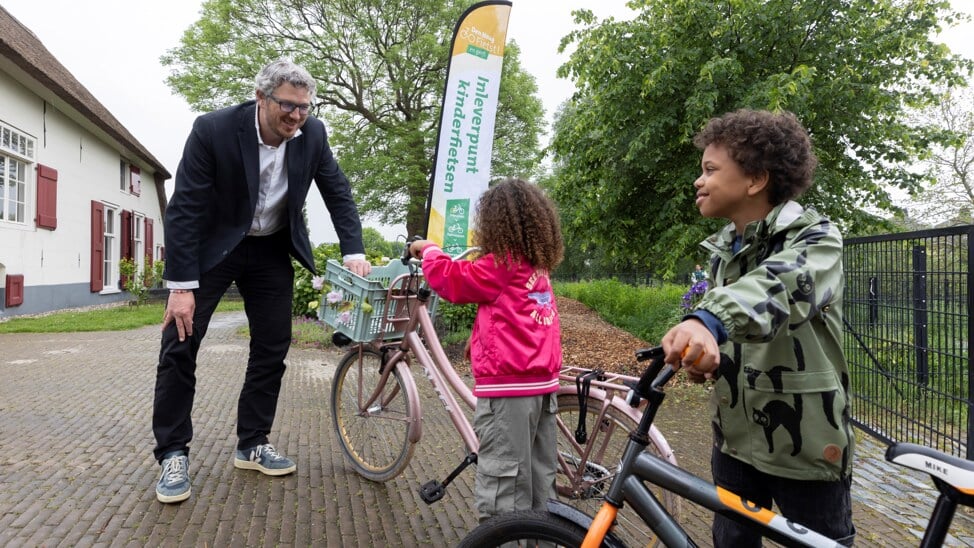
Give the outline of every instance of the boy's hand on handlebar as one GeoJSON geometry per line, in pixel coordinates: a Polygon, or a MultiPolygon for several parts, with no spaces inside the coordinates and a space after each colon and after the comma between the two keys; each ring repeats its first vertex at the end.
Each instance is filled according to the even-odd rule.
{"type": "Polygon", "coordinates": [[[433,242],[429,240],[421,239],[410,242],[409,247],[409,254],[414,258],[418,259],[422,259],[422,252],[425,247],[433,242]]]}
{"type": "Polygon", "coordinates": [[[713,377],[719,365],[719,348],[716,340],[708,328],[701,321],[694,319],[688,319],[671,328],[664,336],[661,342],[664,352],[664,362],[670,365],[677,370],[684,369],[690,379],[694,382],[702,382],[713,377]]]}

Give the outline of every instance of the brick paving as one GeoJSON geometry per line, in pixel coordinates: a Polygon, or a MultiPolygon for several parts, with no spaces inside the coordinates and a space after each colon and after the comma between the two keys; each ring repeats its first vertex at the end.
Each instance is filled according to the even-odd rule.
{"type": "MultiPolygon", "coordinates": [[[[151,405],[159,340],[158,326],[117,333],[0,334],[0,546],[452,546],[477,523],[471,502],[472,468],[450,485],[444,498],[430,506],[420,500],[417,486],[431,479],[443,479],[463,457],[461,444],[444,410],[421,375],[416,380],[424,394],[424,436],[404,474],[381,485],[360,478],[346,465],[333,432],[328,404],[332,374],[340,352],[296,349],[290,353],[272,441],[278,449],[298,462],[298,472],[279,479],[233,468],[236,401],[243,377],[248,341],[235,333],[241,313],[218,314],[201,349],[191,455],[192,497],[184,503],[164,506],[155,500],[154,485],[160,471],[152,456],[151,405]]],[[[934,500],[928,479],[882,460],[883,446],[864,437],[856,470],[854,518],[859,529],[858,546],[914,546],[934,500]]],[[[668,432],[665,411],[659,423],[684,467],[705,474],[708,442],[699,433],[668,432]]],[[[709,542],[709,514],[685,504],[686,527],[703,546],[709,542]]],[[[959,510],[948,546],[974,546],[974,519],[959,510]]],[[[685,394],[668,412],[682,412],[704,402],[700,392],[685,394]]]]}

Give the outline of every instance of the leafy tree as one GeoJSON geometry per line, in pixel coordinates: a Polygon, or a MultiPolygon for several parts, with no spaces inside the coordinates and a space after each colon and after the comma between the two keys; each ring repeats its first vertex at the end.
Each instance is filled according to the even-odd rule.
{"type": "MultiPolygon", "coordinates": [[[[333,145],[352,184],[362,213],[386,224],[406,223],[408,234],[425,233],[427,198],[450,44],[455,23],[469,2],[457,0],[204,0],[199,20],[183,34],[181,45],[167,52],[160,60],[172,71],[166,83],[196,110],[210,110],[254,97],[253,77],[265,63],[284,56],[306,67],[319,83],[313,113],[328,120],[333,145]]],[[[499,101],[492,174],[533,176],[540,159],[538,136],[542,130],[543,114],[534,79],[521,68],[517,44],[510,43],[506,49],[499,101]]]]}
{"type": "Polygon", "coordinates": [[[933,183],[922,189],[908,205],[911,216],[931,224],[950,223],[971,223],[974,209],[974,91],[969,87],[946,92],[942,100],[920,114],[920,119],[943,129],[948,139],[945,144],[932,147],[929,156],[923,160],[922,164],[933,183]]]}
{"type": "Polygon", "coordinates": [[[961,85],[973,65],[929,38],[943,25],[955,24],[961,16],[951,12],[947,0],[634,0],[628,5],[639,13],[632,21],[598,20],[587,9],[574,13],[581,27],[562,39],[562,48],[577,46],[559,74],[574,79],[578,91],[560,113],[552,145],[555,173],[551,193],[567,215],[564,230],[603,252],[609,261],[643,266],[672,277],[678,258],[695,253],[697,243],[722,223],[701,219],[695,207],[693,181],[698,177],[700,153],[692,144],[692,136],[712,117],[743,107],[793,111],[809,130],[820,162],[815,185],[802,200],[831,216],[848,232],[879,223],[877,213],[895,209],[888,186],[915,189],[924,178],[906,167],[932,143],[944,138],[939,129],[907,121],[904,109],[930,104],[936,97],[935,87],[961,85]]]}
{"type": "Polygon", "coordinates": [[[401,253],[396,249],[396,245],[386,240],[379,231],[371,227],[363,227],[363,243],[365,247],[367,258],[374,264],[380,264],[379,261],[382,257],[389,259],[398,257],[401,253]]]}

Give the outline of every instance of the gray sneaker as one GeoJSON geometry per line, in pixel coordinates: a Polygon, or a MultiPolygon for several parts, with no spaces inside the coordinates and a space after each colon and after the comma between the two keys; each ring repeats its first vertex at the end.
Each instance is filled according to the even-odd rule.
{"type": "Polygon", "coordinates": [[[188,457],[181,450],[165,454],[162,463],[162,473],[156,487],[157,499],[163,503],[174,503],[183,501],[189,498],[191,494],[190,478],[188,472],[189,464],[188,457]]]}
{"type": "Polygon", "coordinates": [[[233,466],[239,469],[257,470],[267,475],[276,476],[281,476],[293,473],[296,469],[296,464],[290,459],[278,453],[270,443],[260,445],[244,450],[237,449],[233,466]]]}

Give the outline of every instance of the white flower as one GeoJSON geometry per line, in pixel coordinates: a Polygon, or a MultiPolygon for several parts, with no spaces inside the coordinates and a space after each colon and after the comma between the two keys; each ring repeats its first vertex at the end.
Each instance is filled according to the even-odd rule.
{"type": "Polygon", "coordinates": [[[324,278],[320,276],[314,276],[312,279],[312,285],[315,290],[322,290],[324,286],[324,278]]]}
{"type": "Polygon", "coordinates": [[[326,293],[326,301],[330,304],[335,304],[339,303],[342,299],[342,294],[341,290],[334,290],[326,293]]]}
{"type": "Polygon", "coordinates": [[[348,311],[344,311],[339,314],[337,318],[337,322],[344,325],[349,325],[351,318],[351,313],[348,311]]]}

